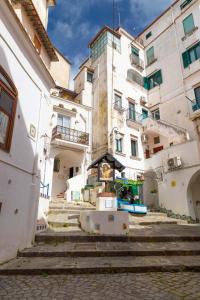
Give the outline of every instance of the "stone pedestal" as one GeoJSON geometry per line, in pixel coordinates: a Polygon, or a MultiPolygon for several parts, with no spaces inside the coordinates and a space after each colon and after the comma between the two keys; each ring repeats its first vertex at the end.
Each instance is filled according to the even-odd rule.
{"type": "Polygon", "coordinates": [[[128,234],[129,230],[129,217],[128,212],[114,211],[82,211],[80,214],[80,218],[81,228],[85,231],[91,234],[94,233],[94,234],[111,235],[124,235],[128,234]]]}
{"type": "Polygon", "coordinates": [[[117,200],[115,194],[111,193],[103,192],[97,195],[96,208],[97,211],[117,211],[117,200]]]}

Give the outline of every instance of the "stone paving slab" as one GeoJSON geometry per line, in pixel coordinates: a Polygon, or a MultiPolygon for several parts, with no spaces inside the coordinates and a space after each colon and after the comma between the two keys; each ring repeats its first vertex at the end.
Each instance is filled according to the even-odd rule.
{"type": "Polygon", "coordinates": [[[68,274],[111,273],[134,273],[143,272],[174,271],[178,272],[183,271],[196,271],[200,272],[200,256],[164,256],[132,257],[125,256],[125,257],[76,257],[77,258],[71,257],[33,257],[29,258],[25,257],[13,259],[13,260],[0,266],[0,275],[14,275],[18,274],[25,275],[38,275],[43,273],[52,274],[68,274]]]}
{"type": "Polygon", "coordinates": [[[49,257],[56,256],[54,257],[79,256],[83,256],[87,257],[91,256],[95,257],[104,256],[147,256],[176,255],[200,255],[200,242],[166,242],[168,243],[161,242],[153,243],[149,242],[145,243],[133,242],[126,243],[118,242],[113,242],[109,243],[105,242],[81,243],[75,243],[65,242],[63,243],[57,243],[47,244],[43,243],[37,244],[34,247],[26,249],[20,252],[18,256],[23,257],[38,257],[43,256],[49,257]]]}
{"type": "Polygon", "coordinates": [[[174,273],[164,272],[166,273],[151,273],[145,274],[141,273],[135,274],[103,274],[69,275],[56,275],[48,276],[44,274],[41,276],[0,276],[0,300],[33,300],[37,299],[52,300],[131,300],[200,300],[200,277],[199,273],[186,272],[174,273]]]}

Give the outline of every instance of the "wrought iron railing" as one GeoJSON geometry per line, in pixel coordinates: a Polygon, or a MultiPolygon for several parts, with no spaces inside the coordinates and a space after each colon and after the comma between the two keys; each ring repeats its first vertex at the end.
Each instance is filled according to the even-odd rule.
{"type": "Polygon", "coordinates": [[[49,184],[46,184],[46,185],[41,182],[40,183],[40,196],[45,198],[49,198],[49,184]]]}
{"type": "Polygon", "coordinates": [[[128,109],[127,112],[127,120],[132,121],[137,123],[142,124],[143,116],[141,113],[139,113],[132,109],[128,109]]]}
{"type": "Polygon", "coordinates": [[[54,139],[56,138],[68,141],[75,143],[83,144],[84,145],[88,145],[89,143],[89,134],[85,132],[84,132],[69,128],[57,125],[53,130],[52,133],[52,139],[54,139]]]}
{"type": "Polygon", "coordinates": [[[130,57],[131,64],[132,64],[136,66],[142,68],[140,69],[144,69],[144,61],[137,56],[133,54],[131,54],[130,57]]]}

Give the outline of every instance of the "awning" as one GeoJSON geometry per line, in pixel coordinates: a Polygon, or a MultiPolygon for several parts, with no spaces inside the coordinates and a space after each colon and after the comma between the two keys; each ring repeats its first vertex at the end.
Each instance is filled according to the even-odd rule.
{"type": "Polygon", "coordinates": [[[90,166],[89,166],[87,170],[93,169],[94,168],[98,168],[98,165],[102,162],[107,162],[114,165],[114,169],[119,170],[117,171],[122,172],[125,168],[125,166],[120,163],[114,156],[109,153],[107,153],[103,155],[99,158],[92,162],[90,166]]]}

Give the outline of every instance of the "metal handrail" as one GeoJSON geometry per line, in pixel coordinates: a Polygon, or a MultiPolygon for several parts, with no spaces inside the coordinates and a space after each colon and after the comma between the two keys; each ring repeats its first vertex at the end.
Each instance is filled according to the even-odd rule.
{"type": "Polygon", "coordinates": [[[129,108],[127,111],[127,120],[133,121],[141,124],[143,119],[143,115],[142,114],[137,112],[134,110],[129,108]]]}
{"type": "Polygon", "coordinates": [[[148,118],[153,120],[154,121],[161,124],[162,125],[163,123],[163,125],[171,127],[175,129],[176,130],[182,131],[182,132],[186,133],[187,131],[188,130],[184,128],[177,125],[161,119],[156,119],[151,116],[149,116],[146,118],[144,119],[148,119],[148,118]]]}
{"type": "Polygon", "coordinates": [[[64,140],[76,143],[88,145],[89,143],[89,134],[85,132],[74,129],[69,128],[58,125],[54,128],[53,127],[52,135],[52,139],[59,138],[63,140],[64,140]]]}
{"type": "Polygon", "coordinates": [[[134,54],[130,54],[131,65],[132,64],[133,64],[137,66],[142,68],[143,70],[144,68],[144,61],[135,55],[134,54]]]}

